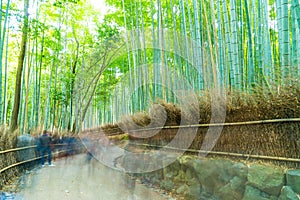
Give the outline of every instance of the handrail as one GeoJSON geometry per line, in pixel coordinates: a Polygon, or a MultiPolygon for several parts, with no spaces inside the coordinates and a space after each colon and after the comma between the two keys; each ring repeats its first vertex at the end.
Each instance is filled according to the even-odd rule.
{"type": "MultiPolygon", "coordinates": [[[[5,171],[13,167],[23,164],[34,161],[35,160],[41,159],[43,157],[41,156],[34,158],[23,161],[21,161],[17,163],[15,163],[6,167],[2,169],[0,169],[0,174],[5,171]]],[[[68,149],[52,153],[52,154],[56,155],[54,154],[58,154],[64,152],[69,150],[66,150],[68,149]]],[[[66,144],[58,144],[55,146],[68,145],[66,144]]],[[[45,157],[48,155],[43,156],[45,157]]],[[[32,148],[32,147],[33,146],[29,147],[32,148]]],[[[78,148],[79,147],[75,148],[78,149],[78,148]]]]}
{"type": "MultiPolygon", "coordinates": [[[[33,158],[28,160],[22,161],[8,166],[0,170],[0,174],[1,173],[13,167],[23,164],[34,161],[35,160],[41,159],[43,157],[41,156],[39,157],[33,158]]],[[[64,149],[63,151],[61,151],[53,153],[54,154],[58,154],[65,151],[64,149]]],[[[43,156],[46,157],[46,156],[47,155],[43,156]]]]}
{"type": "MultiPolygon", "coordinates": [[[[164,126],[148,128],[143,128],[132,130],[124,130],[123,132],[119,132],[108,134],[109,135],[118,135],[123,133],[127,131],[128,132],[132,132],[147,131],[163,129],[170,129],[187,128],[212,127],[229,126],[248,125],[265,124],[270,123],[274,123],[293,122],[300,122],[300,118],[286,118],[282,119],[274,119],[258,120],[254,121],[238,122],[219,123],[199,124],[184,125],[168,126],[164,126]]],[[[114,128],[108,128],[108,130],[119,130],[121,129],[116,127],[114,128]]],[[[106,129],[104,128],[103,128],[104,130],[106,129]]]]}
{"type": "Polygon", "coordinates": [[[35,145],[31,146],[22,147],[11,149],[0,151],[0,154],[2,154],[16,151],[28,149],[33,148],[34,148],[38,145],[35,145]]]}
{"type": "Polygon", "coordinates": [[[202,150],[188,149],[182,149],[174,147],[167,146],[153,145],[146,144],[132,143],[133,144],[139,146],[151,147],[162,148],[173,150],[181,151],[204,154],[208,154],[225,156],[242,157],[257,159],[274,160],[280,161],[295,162],[299,162],[300,164],[300,159],[296,158],[290,158],[282,157],[270,156],[258,155],[244,154],[227,152],[209,151],[202,150]]]}
{"type": "Polygon", "coordinates": [[[148,128],[144,129],[128,130],[130,132],[145,131],[163,129],[171,129],[186,128],[190,128],[207,127],[211,127],[228,126],[247,125],[263,124],[272,123],[291,122],[300,122],[300,118],[291,118],[287,119],[280,119],[262,120],[253,121],[241,122],[221,123],[200,124],[183,125],[173,126],[167,126],[148,128]]]}
{"type": "MultiPolygon", "coordinates": [[[[31,145],[33,146],[29,146],[16,148],[6,150],[0,151],[0,155],[1,154],[17,151],[24,150],[32,148],[36,148],[38,146],[36,145],[31,145]]],[[[64,143],[60,144],[52,144],[55,146],[64,146],[68,145],[67,143],[64,143]]]]}

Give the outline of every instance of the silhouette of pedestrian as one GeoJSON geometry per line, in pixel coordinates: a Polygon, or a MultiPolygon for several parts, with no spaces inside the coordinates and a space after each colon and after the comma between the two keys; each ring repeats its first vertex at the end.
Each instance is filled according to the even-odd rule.
{"type": "Polygon", "coordinates": [[[143,169],[143,154],[144,150],[142,149],[137,148],[135,144],[134,143],[129,141],[125,146],[124,148],[125,152],[123,156],[123,158],[121,162],[121,165],[124,169],[125,174],[124,175],[125,186],[129,194],[128,195],[127,199],[133,200],[136,199],[135,190],[136,184],[136,180],[139,173],[139,171],[143,169]]]}
{"type": "Polygon", "coordinates": [[[50,136],[48,135],[46,130],[44,130],[42,135],[40,136],[39,141],[40,149],[42,158],[41,159],[41,163],[43,167],[45,164],[45,157],[47,154],[48,158],[48,162],[49,166],[56,166],[51,163],[52,159],[51,147],[50,146],[52,141],[50,140],[52,140],[50,136]]]}

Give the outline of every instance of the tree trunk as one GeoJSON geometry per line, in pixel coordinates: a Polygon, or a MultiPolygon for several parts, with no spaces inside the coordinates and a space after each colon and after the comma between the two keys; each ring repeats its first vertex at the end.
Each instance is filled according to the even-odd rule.
{"type": "MultiPolygon", "coordinates": [[[[73,114],[73,102],[74,86],[76,73],[76,69],[79,58],[79,52],[80,44],[75,33],[75,29],[73,24],[73,36],[75,40],[76,44],[76,54],[74,62],[72,66],[72,72],[71,81],[70,98],[70,117],[68,125],[68,130],[71,131],[72,120],[73,114]]],[[[74,123],[73,126],[74,128],[74,123]]]]}
{"type": "Polygon", "coordinates": [[[22,32],[22,36],[21,47],[19,56],[18,61],[18,65],[16,77],[15,92],[14,98],[14,102],[11,121],[10,127],[11,131],[13,131],[17,129],[18,125],[18,119],[20,103],[21,85],[22,74],[24,61],[26,48],[28,35],[28,14],[29,0],[24,0],[24,22],[22,32]]]}

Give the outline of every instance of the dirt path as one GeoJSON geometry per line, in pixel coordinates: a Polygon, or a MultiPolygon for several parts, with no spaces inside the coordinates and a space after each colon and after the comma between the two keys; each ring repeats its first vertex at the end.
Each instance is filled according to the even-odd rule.
{"type": "MultiPolygon", "coordinates": [[[[122,200],[133,199],[128,197],[129,196],[129,192],[126,187],[126,183],[124,181],[123,174],[115,170],[109,168],[95,161],[89,164],[85,163],[85,155],[76,155],[73,159],[69,158],[66,160],[63,159],[55,162],[55,167],[46,166],[27,177],[23,184],[24,189],[21,189],[19,196],[21,199],[28,200],[107,200],[122,200]]],[[[169,199],[154,191],[138,183],[135,190],[136,200],[162,200],[169,199]]]]}

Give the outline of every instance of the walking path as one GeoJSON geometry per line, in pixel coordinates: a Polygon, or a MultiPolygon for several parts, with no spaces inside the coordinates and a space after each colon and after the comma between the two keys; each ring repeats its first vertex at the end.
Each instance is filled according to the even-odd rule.
{"type": "MultiPolygon", "coordinates": [[[[128,198],[129,192],[126,187],[126,184],[124,180],[124,175],[120,172],[107,167],[94,159],[90,164],[85,161],[86,156],[82,154],[73,157],[73,158],[62,159],[55,162],[56,167],[46,166],[41,168],[27,177],[20,192],[19,197],[24,200],[104,200],[126,200],[132,198],[128,198]]],[[[136,200],[161,200],[170,199],[140,184],[137,183],[135,191],[136,200]]]]}

